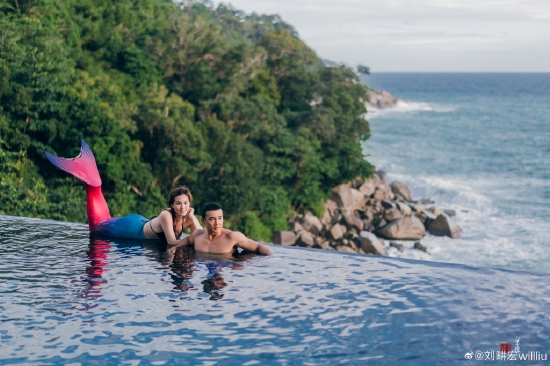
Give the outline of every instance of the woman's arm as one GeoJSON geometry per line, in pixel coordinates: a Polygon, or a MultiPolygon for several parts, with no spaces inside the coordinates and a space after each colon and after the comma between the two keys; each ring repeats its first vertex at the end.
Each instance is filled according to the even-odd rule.
{"type": "Polygon", "coordinates": [[[192,208],[191,207],[188,213],[185,218],[186,224],[189,224],[184,228],[190,228],[191,232],[193,232],[198,229],[202,229],[202,227],[199,222],[197,218],[194,215],[194,209],[192,208]]]}
{"type": "Polygon", "coordinates": [[[183,240],[178,240],[175,235],[173,227],[173,223],[172,214],[168,211],[162,211],[158,217],[159,222],[166,237],[167,243],[170,245],[177,245],[184,242],[187,238],[181,239],[183,240]]]}

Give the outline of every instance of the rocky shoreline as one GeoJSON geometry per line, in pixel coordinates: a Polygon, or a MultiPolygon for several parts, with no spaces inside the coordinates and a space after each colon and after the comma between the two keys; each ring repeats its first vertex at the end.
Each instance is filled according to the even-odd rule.
{"type": "Polygon", "coordinates": [[[395,107],[400,100],[392,95],[386,91],[382,90],[381,91],[373,89],[369,89],[368,94],[368,100],[364,103],[367,110],[371,108],[379,108],[377,109],[391,108],[395,107]]]}
{"type": "Polygon", "coordinates": [[[387,184],[384,171],[379,171],[372,178],[341,185],[333,189],[332,196],[324,205],[324,215],[318,218],[309,211],[302,215],[297,214],[288,221],[289,230],[273,232],[272,243],[288,246],[295,246],[379,255],[387,255],[391,247],[402,253],[406,247],[396,241],[415,241],[413,248],[427,253],[426,249],[419,241],[428,233],[437,236],[447,236],[451,238],[460,238],[462,230],[451,218],[457,212],[437,207],[434,202],[428,199],[413,200],[411,189],[404,183],[397,181],[387,184]]]}

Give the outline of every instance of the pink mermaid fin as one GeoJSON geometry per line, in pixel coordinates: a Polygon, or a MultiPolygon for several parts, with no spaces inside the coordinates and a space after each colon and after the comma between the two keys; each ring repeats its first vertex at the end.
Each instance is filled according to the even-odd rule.
{"type": "Polygon", "coordinates": [[[97,225],[101,222],[111,217],[107,204],[101,191],[101,181],[94,156],[92,151],[85,141],[81,139],[81,152],[77,157],[69,159],[55,156],[47,152],[45,154],[49,161],[57,167],[74,176],[83,181],[85,184],[87,196],[87,210],[89,229],[93,232],[97,225]]]}
{"type": "Polygon", "coordinates": [[[99,174],[94,156],[92,151],[85,141],[81,139],[81,152],[77,157],[68,159],[63,157],[57,157],[48,152],[44,152],[50,162],[59,168],[81,180],[88,185],[94,187],[99,187],[102,183],[99,174]]]}

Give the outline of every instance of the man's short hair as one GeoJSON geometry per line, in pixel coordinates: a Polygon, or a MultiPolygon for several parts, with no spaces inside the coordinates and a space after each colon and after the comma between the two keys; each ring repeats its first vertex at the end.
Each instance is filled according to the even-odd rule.
{"type": "Polygon", "coordinates": [[[206,215],[207,212],[212,211],[222,210],[222,206],[217,203],[213,202],[209,203],[208,203],[203,207],[202,212],[202,218],[205,219],[206,215]]]}

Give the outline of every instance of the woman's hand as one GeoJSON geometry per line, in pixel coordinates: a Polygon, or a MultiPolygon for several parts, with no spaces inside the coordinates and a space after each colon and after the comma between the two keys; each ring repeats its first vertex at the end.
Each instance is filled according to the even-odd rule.
{"type": "Polygon", "coordinates": [[[189,228],[190,226],[191,232],[192,232],[198,229],[200,229],[202,228],[198,220],[194,215],[194,208],[190,208],[189,211],[186,216],[190,223],[189,228]]]}

